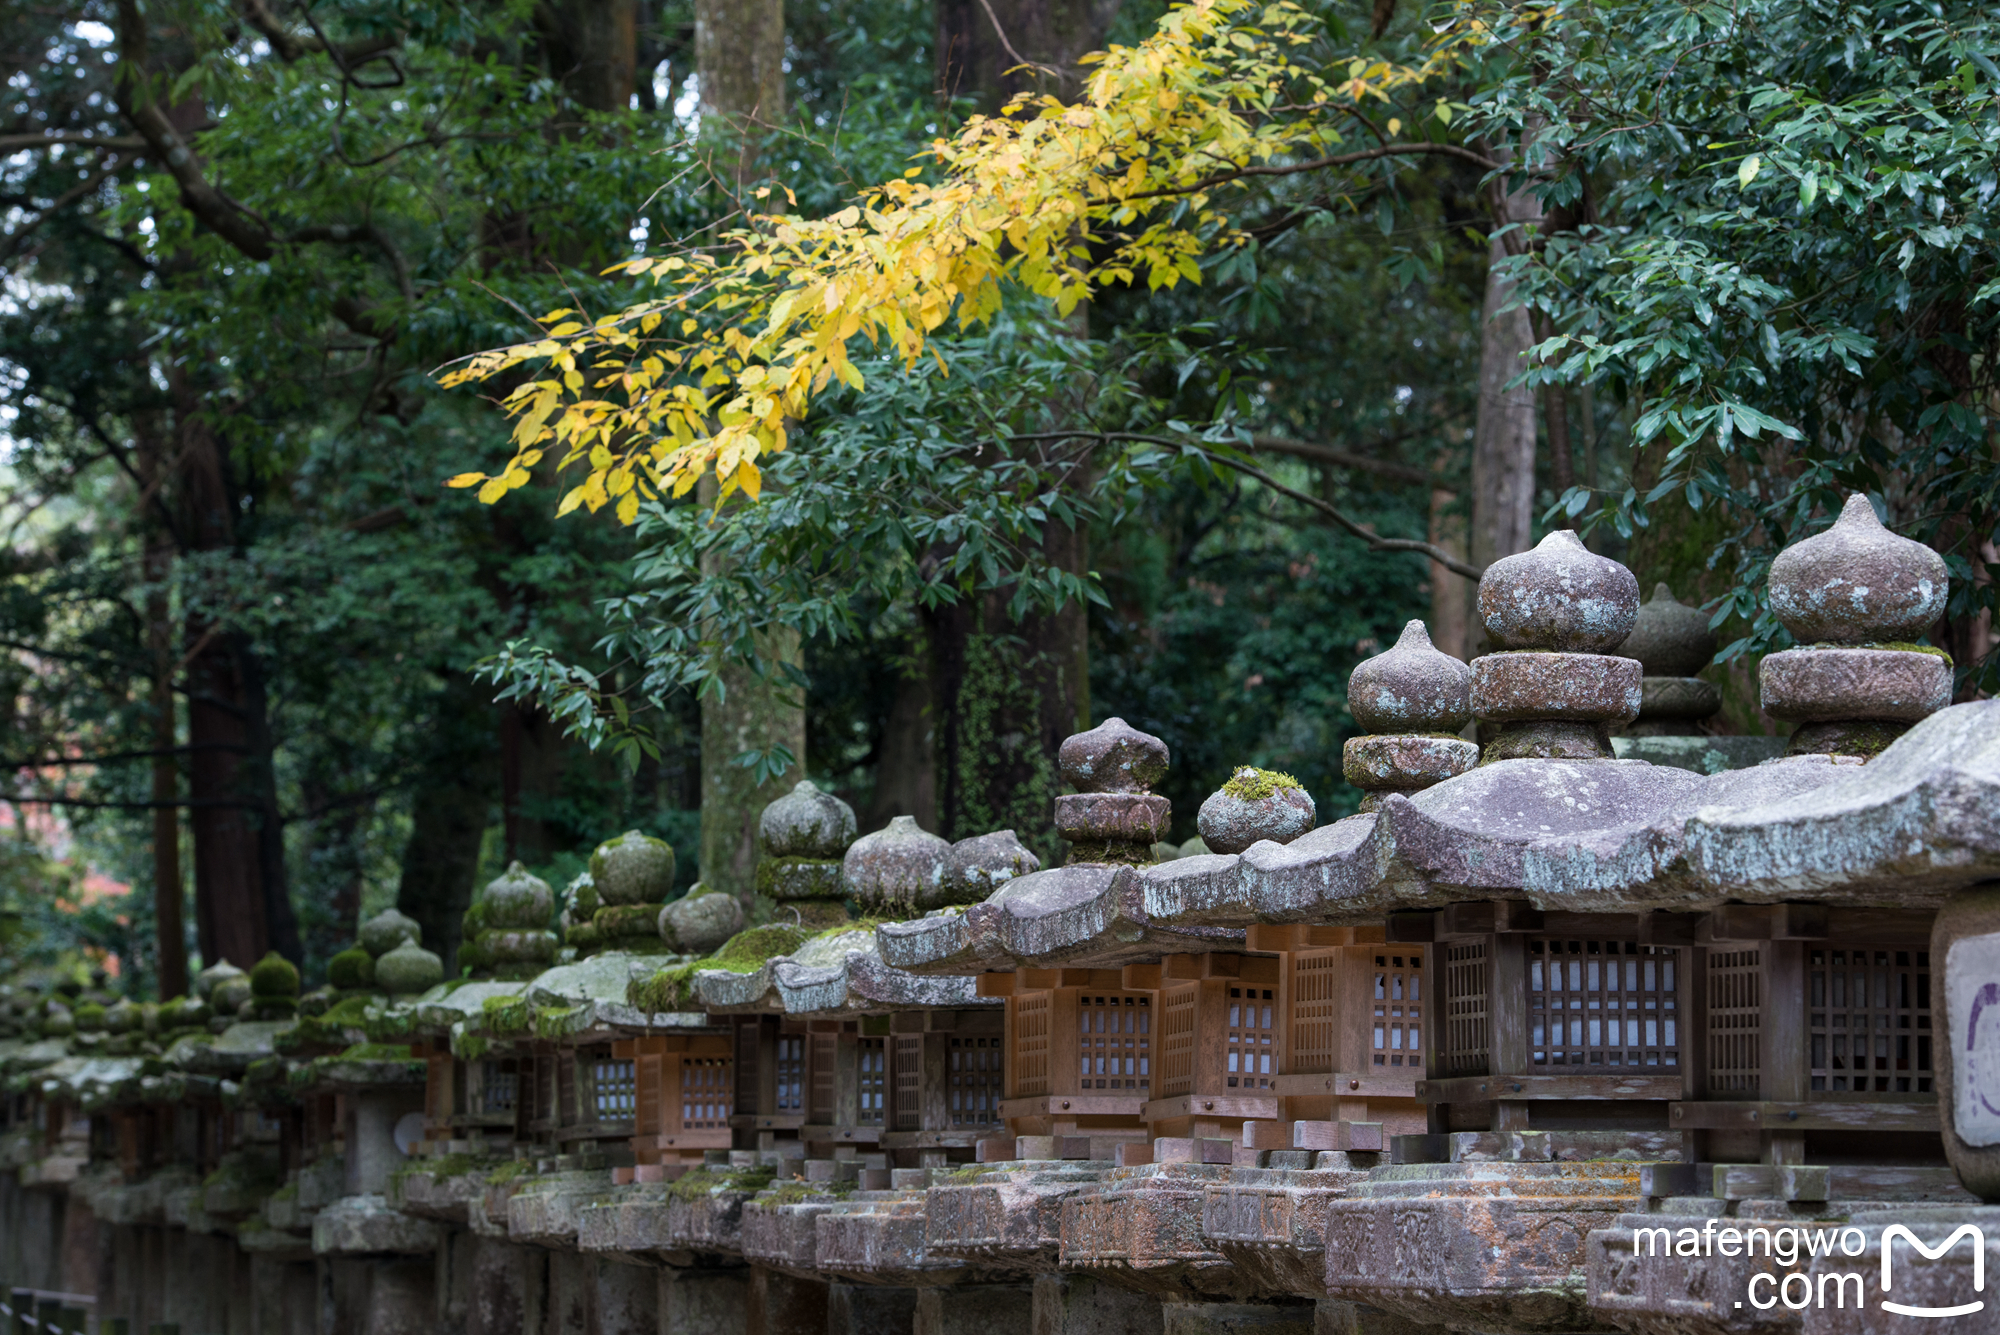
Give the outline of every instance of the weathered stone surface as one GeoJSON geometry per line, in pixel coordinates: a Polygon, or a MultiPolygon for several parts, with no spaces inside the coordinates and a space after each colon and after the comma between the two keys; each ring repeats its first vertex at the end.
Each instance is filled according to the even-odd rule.
{"type": "Polygon", "coordinates": [[[560,945],[554,932],[546,930],[494,930],[483,934],[480,944],[493,962],[503,964],[526,964],[552,962],[560,945]]]}
{"type": "Polygon", "coordinates": [[[321,1256],[385,1254],[429,1254],[437,1249],[438,1227],[429,1220],[412,1217],[392,1208],[383,1196],[376,1195],[347,1196],[319,1211],[312,1222],[313,1252],[321,1256]]]}
{"type": "Polygon", "coordinates": [[[840,860],[799,857],[771,857],[759,861],[756,874],[757,892],[773,899],[785,901],[842,897],[846,892],[843,864],[840,860]]]}
{"type": "MultiPolygon", "coordinates": [[[[1046,870],[1010,881],[984,904],[878,928],[882,959],[892,967],[928,974],[972,974],[1010,968],[1027,959],[1077,959],[1137,961],[1164,954],[1226,949],[1242,939],[1240,931],[1201,927],[1155,928],[1146,912],[1138,870],[1115,864],[1081,864],[1046,870]]],[[[1200,859],[1183,859],[1168,866],[1182,868],[1200,859]]]]}
{"type": "Polygon", "coordinates": [[[629,905],[664,901],[672,892],[675,875],[675,854],[671,844],[637,831],[629,831],[599,845],[590,856],[589,869],[596,892],[604,904],[629,905]]]}
{"type": "Polygon", "coordinates": [[[1634,1162],[1415,1165],[1382,1168],[1328,1207],[1326,1259],[1328,1295],[1372,1305],[1417,1321],[1491,1332],[1549,1332],[1597,1330],[1587,1308],[1583,1268],[1585,1236],[1639,1207],[1639,1166],[1634,1162]]]}
{"type": "Polygon", "coordinates": [[[1170,753],[1163,740],[1130,727],[1122,719],[1113,717],[1087,732],[1070,735],[1059,749],[1058,760],[1063,778],[1083,793],[1145,793],[1165,775],[1170,763],[1170,753]]]}
{"type": "Polygon", "coordinates": [[[717,889],[711,890],[697,885],[687,896],[667,904],[657,915],[657,933],[672,949],[688,954],[703,955],[716,950],[745,926],[742,906],[734,897],[717,889]]]}
{"type": "Polygon", "coordinates": [[[964,1273],[964,1265],[955,1259],[930,1253],[925,1244],[924,1192],[857,1194],[877,1199],[856,1199],[818,1215],[814,1222],[816,1264],[821,1273],[857,1279],[866,1283],[905,1286],[923,1286],[955,1283],[964,1273]]]}
{"type": "MultiPolygon", "coordinates": [[[[1010,880],[1040,870],[1040,859],[1019,841],[1012,829],[962,839],[951,845],[944,862],[943,884],[950,903],[967,904],[982,901],[1010,880]]],[[[1062,799],[1058,798],[1057,810],[1060,817],[1062,799]]]]}
{"type": "Polygon", "coordinates": [[[394,909],[389,909],[361,925],[358,934],[359,944],[378,960],[404,942],[421,944],[421,929],[415,921],[394,909]]]}
{"type": "Polygon", "coordinates": [[[499,877],[488,883],[481,898],[485,922],[491,928],[535,931],[547,928],[554,909],[554,895],[547,882],[529,873],[517,860],[499,877]]]}
{"type": "Polygon", "coordinates": [[[1640,717],[1642,723],[1660,720],[1691,720],[1705,718],[1720,710],[1721,696],[1718,687],[1697,677],[1650,676],[1642,677],[1640,717]]]}
{"type": "Polygon", "coordinates": [[[1940,1125],[1946,1154],[1961,1184],[1984,1201],[2000,1201],[2000,883],[1971,887],[1952,896],[1934,920],[1931,942],[1932,967],[1942,975],[1933,979],[1933,1005],[1942,1002],[1934,1060],[1939,1098],[1940,1125]]]}
{"type": "Polygon", "coordinates": [[[1633,630],[1617,648],[1619,655],[1640,661],[1648,677],[1689,678],[1708,666],[1716,650],[1717,636],[1709,624],[1710,614],[1676,601],[1666,583],[1658,583],[1649,599],[1638,608],[1633,630]]]}
{"type": "Polygon", "coordinates": [[[1238,853],[1263,840],[1286,845],[1313,828],[1317,810],[1309,793],[1301,787],[1272,780],[1262,771],[1248,767],[1238,769],[1231,782],[1205,799],[1198,816],[1198,827],[1205,844],[1216,853],[1238,853]]]}
{"type": "Polygon", "coordinates": [[[1202,1232],[1209,1244],[1248,1277],[1257,1292],[1318,1298],[1324,1296],[1327,1209],[1331,1203],[1367,1174],[1355,1169],[1316,1171],[1233,1168],[1227,1182],[1209,1185],[1204,1194],[1202,1232]]]}
{"type": "Polygon", "coordinates": [[[1343,746],[1343,775],[1349,784],[1368,791],[1416,791],[1470,771],[1478,762],[1481,748],[1475,743],[1459,738],[1404,734],[1350,737],[1343,746]]]}
{"type": "Polygon", "coordinates": [[[532,1178],[507,1200],[505,1217],[509,1234],[515,1241],[568,1250],[576,1249],[581,1211],[609,1197],[612,1187],[609,1169],[549,1173],[532,1178]]]}
{"type": "Polygon", "coordinates": [[[1637,718],[1642,704],[1641,667],[1635,659],[1588,654],[1531,652],[1506,652],[1486,655],[1473,662],[1472,713],[1483,721],[1496,723],[1553,720],[1598,724],[1628,723],[1637,718]]]}
{"type": "Polygon", "coordinates": [[[1781,899],[1855,896],[1853,902],[1926,906],[1939,904],[1947,892],[2000,873],[2000,702],[1984,701],[1952,706],[1919,723],[1867,765],[1840,768],[1836,778],[1806,794],[1736,810],[1697,813],[1689,822],[1690,859],[1697,873],[1715,883],[1743,886],[1741,897],[1767,903],[1781,899]]]}
{"type": "Polygon", "coordinates": [[[1056,796],[1054,803],[1054,825],[1059,836],[1073,843],[1092,841],[1150,844],[1164,837],[1172,823],[1170,799],[1159,795],[1128,792],[1084,793],[1056,796]]]}
{"type": "Polygon", "coordinates": [[[1621,564],[1588,551],[1573,531],[1560,530],[1549,533],[1535,549],[1500,559],[1489,565],[1478,586],[1478,609],[1492,643],[1499,649],[1536,650],[1586,654],[1610,653],[1632,633],[1638,608],[1637,579],[1621,564]]]}
{"type": "Polygon", "coordinates": [[[839,1200],[831,1196],[780,1201],[768,1195],[747,1201],[742,1211],[740,1235],[743,1256],[751,1263],[810,1278],[816,1276],[817,1246],[816,1222],[819,1216],[839,1206],[839,1200]]]}
{"type": "Polygon", "coordinates": [[[1802,723],[1857,719],[1913,723],[1950,705],[1953,673],[1949,661],[1938,654],[1894,650],[1825,648],[1788,650],[1765,657],[1760,664],[1761,707],[1775,718],[1802,723]]]}
{"type": "Polygon", "coordinates": [[[443,981],[444,971],[442,962],[436,954],[410,942],[405,942],[376,960],[376,979],[378,986],[391,994],[413,996],[426,991],[443,981]]]}
{"type": "Polygon", "coordinates": [[[830,932],[812,939],[792,955],[774,957],[753,973],[739,974],[717,970],[697,973],[694,988],[704,1007],[714,1012],[759,1012],[825,1015],[872,1013],[907,1007],[975,1007],[999,1005],[996,1000],[979,998],[971,978],[917,976],[883,962],[876,932],[866,929],[830,932]]]}
{"type": "Polygon", "coordinates": [[[1062,1205],[1071,1195],[1099,1184],[1110,1170],[1102,1163],[1052,1161],[1032,1164],[996,1164],[974,1182],[949,1182],[931,1185],[925,1196],[926,1246],[934,1254],[976,1264],[984,1271],[1029,1273],[1053,1270],[1060,1254],[1062,1205]]]}
{"type": "Polygon", "coordinates": [[[1371,733],[1447,733],[1461,730],[1471,718],[1470,700],[1471,670],[1465,663],[1434,649],[1422,620],[1409,621],[1394,647],[1359,664],[1349,676],[1347,708],[1358,724],[1371,733]]]}
{"type": "Polygon", "coordinates": [[[920,911],[941,907],[944,861],[951,845],[946,841],[921,829],[913,816],[895,816],[885,829],[860,837],[847,851],[843,861],[844,877],[850,892],[868,906],[920,911]]]}
{"type": "Polygon", "coordinates": [[[1866,495],[1850,494],[1837,521],[1826,531],[1786,548],[1773,560],[1769,576],[1769,598],[1772,611],[1798,641],[1858,644],[1873,641],[1913,641],[1923,636],[1944,610],[1949,576],[1941,556],[1922,544],[1901,537],[1884,528],[1866,495]]]}
{"type": "Polygon", "coordinates": [[[1736,736],[1673,735],[1627,736],[1612,738],[1615,757],[1692,770],[1701,774],[1716,774],[1733,769],[1749,768],[1784,755],[1786,747],[1786,738],[1758,735],[1736,736]]]}
{"type": "MultiPolygon", "coordinates": [[[[1712,1218],[1719,1219],[1727,1203],[1715,1198],[1686,1198],[1670,1202],[1675,1212],[1620,1215],[1612,1227],[1594,1229],[1585,1240],[1585,1266],[1588,1308],[1598,1319],[1636,1335],[1776,1335],[1799,1331],[1799,1315],[1776,1301],[1770,1310],[1760,1310],[1746,1303],[1754,1276],[1769,1275],[1770,1294],[1786,1272],[1774,1257],[1761,1253],[1751,1258],[1736,1244],[1737,1255],[1672,1255],[1673,1239],[1678,1230],[1693,1227],[1699,1234],[1712,1218]],[[1639,1253],[1634,1252],[1635,1230],[1645,1230],[1639,1253]],[[1664,1244],[1653,1230],[1668,1230],[1664,1244]]],[[[1725,1228],[1764,1227],[1767,1231],[1795,1221],[1731,1219],[1712,1226],[1711,1238],[1725,1228]]],[[[1797,1220],[1804,1227],[1841,1226],[1841,1218],[1797,1220]]]]}
{"type": "Polygon", "coordinates": [[[759,818],[759,837],[767,856],[839,860],[856,838],[857,826],[853,809],[835,795],[823,791],[809,780],[800,780],[789,793],[768,804],[759,818]]]}
{"type": "Polygon", "coordinates": [[[1823,1276],[1856,1271],[1862,1276],[1865,1303],[1861,1310],[1811,1303],[1800,1314],[1802,1335],[1903,1335],[1915,1329],[1933,1335],[1984,1335],[1994,1328],[1993,1276],[2000,1271],[2000,1210],[1990,1206],[1916,1207],[1906,1205],[1856,1211],[1847,1222],[1861,1233],[1862,1257],[1842,1255],[1814,1257],[1807,1272],[1816,1296],[1823,1276]],[[1885,1310],[1885,1299],[1908,1309],[1957,1312],[1957,1316],[1906,1315],[1885,1310]],[[1934,1261],[1919,1253],[1916,1243],[1935,1253],[1968,1226],[1972,1229],[1934,1261]],[[1886,1272],[1891,1282],[1887,1292],[1881,1286],[1886,1272]],[[1975,1278],[1985,1279],[1985,1289],[1975,1288],[1975,1278]],[[1891,1238],[1890,1230],[1899,1228],[1908,1232],[1891,1238]],[[1983,1253],[1974,1253],[1983,1239],[1983,1253]],[[1964,1310],[1977,1302],[1978,1310],[1964,1310]]]}
{"type": "Polygon", "coordinates": [[[1201,1230],[1203,1198],[1209,1186],[1228,1179],[1227,1165],[1153,1164],[1112,1170],[1103,1185],[1079,1192],[1063,1201],[1059,1262],[1066,1269],[1115,1273],[1115,1283],[1166,1296],[1250,1297],[1252,1281],[1210,1245],[1201,1230]]]}

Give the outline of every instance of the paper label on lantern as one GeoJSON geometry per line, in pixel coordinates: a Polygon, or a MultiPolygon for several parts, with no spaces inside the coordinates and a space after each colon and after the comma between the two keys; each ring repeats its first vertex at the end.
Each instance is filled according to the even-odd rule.
{"type": "Polygon", "coordinates": [[[1958,1136],[1969,1145],[1980,1147],[2000,1144],[2000,932],[1959,939],[1949,947],[1945,961],[1946,989],[1951,1042],[1953,1046],[1953,1119],[1958,1136]]]}

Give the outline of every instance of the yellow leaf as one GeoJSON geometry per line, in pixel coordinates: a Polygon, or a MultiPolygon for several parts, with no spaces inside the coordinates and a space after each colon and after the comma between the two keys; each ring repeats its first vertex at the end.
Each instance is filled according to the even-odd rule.
{"type": "Polygon", "coordinates": [[[446,485],[451,488],[467,488],[478,485],[487,480],[485,474],[469,472],[456,475],[448,480],[446,485]]]}
{"type": "Polygon", "coordinates": [[[636,493],[628,493],[619,500],[615,512],[620,525],[631,526],[636,520],[640,499],[636,493]]]}
{"type": "Polygon", "coordinates": [[[506,495],[509,489],[505,477],[488,479],[477,494],[479,501],[484,504],[493,504],[506,495]]]}

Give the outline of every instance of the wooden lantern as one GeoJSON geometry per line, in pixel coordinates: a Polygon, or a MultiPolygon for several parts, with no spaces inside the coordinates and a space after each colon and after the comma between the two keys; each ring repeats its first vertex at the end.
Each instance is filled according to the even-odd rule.
{"type": "Polygon", "coordinates": [[[726,1032],[651,1035],[623,1040],[611,1044],[609,1083],[593,1085],[598,1100],[622,1101],[633,1121],[632,1148],[637,1164],[699,1163],[706,1149],[730,1149],[735,1083],[732,1036],[726,1032]]]}

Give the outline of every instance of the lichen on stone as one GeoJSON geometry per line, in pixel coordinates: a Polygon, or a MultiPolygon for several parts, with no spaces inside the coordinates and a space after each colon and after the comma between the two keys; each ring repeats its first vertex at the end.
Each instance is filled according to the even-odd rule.
{"type": "Polygon", "coordinates": [[[1237,769],[1221,790],[1231,796],[1246,801],[1258,801],[1274,796],[1278,791],[1286,789],[1301,789],[1305,787],[1297,779],[1286,773],[1264,770],[1249,765],[1237,769]]]}

